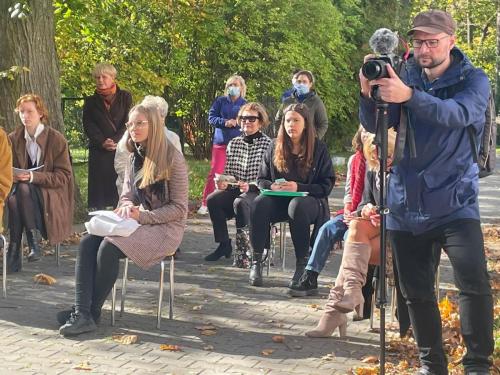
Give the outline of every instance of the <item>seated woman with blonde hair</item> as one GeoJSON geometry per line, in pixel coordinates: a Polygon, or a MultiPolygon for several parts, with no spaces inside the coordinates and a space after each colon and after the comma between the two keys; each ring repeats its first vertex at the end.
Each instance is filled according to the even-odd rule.
{"type": "Polygon", "coordinates": [[[81,240],[76,265],[76,276],[75,305],[73,309],[60,312],[56,318],[62,325],[58,332],[64,336],[72,336],[95,330],[100,317],[103,304],[117,279],[120,259],[127,257],[144,270],[158,263],[168,255],[173,255],[183,237],[187,214],[188,194],[188,171],[183,155],[168,141],[165,135],[163,119],[156,105],[139,104],[131,109],[127,125],[129,136],[127,142],[130,158],[126,169],[123,188],[118,207],[115,211],[119,216],[136,220],[141,225],[128,237],[87,235],[81,240]]]}
{"type": "MultiPolygon", "coordinates": [[[[345,336],[347,324],[346,313],[350,312],[363,303],[364,299],[362,292],[362,288],[365,283],[369,264],[378,264],[380,253],[380,217],[377,211],[380,187],[379,172],[380,168],[376,146],[372,144],[375,136],[371,133],[369,141],[363,146],[368,169],[364,186],[363,198],[356,211],[350,218],[348,236],[345,242],[342,259],[338,275],[335,282],[335,286],[331,289],[324,313],[315,329],[307,332],[306,335],[310,337],[328,337],[339,327],[340,336],[345,336]]],[[[388,134],[388,169],[391,165],[394,152],[396,134],[392,128],[388,134]]]]}

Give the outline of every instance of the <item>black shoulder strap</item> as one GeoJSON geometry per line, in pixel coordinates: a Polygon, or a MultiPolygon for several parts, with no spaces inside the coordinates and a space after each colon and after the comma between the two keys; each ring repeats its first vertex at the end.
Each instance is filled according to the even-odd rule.
{"type": "Polygon", "coordinates": [[[469,136],[471,148],[471,151],[474,163],[478,163],[479,158],[478,156],[478,152],[476,140],[476,133],[475,128],[471,125],[467,127],[467,129],[469,136]]]}

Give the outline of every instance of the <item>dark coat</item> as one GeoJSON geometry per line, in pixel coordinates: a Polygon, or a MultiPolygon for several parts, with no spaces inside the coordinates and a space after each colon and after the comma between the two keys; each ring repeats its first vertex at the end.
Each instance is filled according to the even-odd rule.
{"type": "MultiPolygon", "coordinates": [[[[478,166],[474,161],[467,127],[472,126],[476,129],[478,145],[484,128],[485,116],[490,90],[489,79],[482,70],[474,67],[469,60],[456,46],[451,52],[453,59],[452,63],[442,75],[431,83],[423,80],[421,68],[411,58],[401,76],[402,80],[413,89],[413,95],[409,100],[401,105],[391,104],[389,108],[389,126],[398,126],[401,108],[408,110],[408,122],[414,130],[415,143],[417,158],[411,158],[407,146],[400,164],[393,166],[388,185],[387,201],[390,212],[387,219],[387,227],[391,230],[408,231],[417,235],[458,219],[479,219],[478,190],[478,166]]],[[[360,121],[367,131],[375,132],[376,106],[374,100],[362,97],[360,101],[360,121]]]]}
{"type": "Polygon", "coordinates": [[[117,88],[116,97],[108,112],[105,106],[102,97],[97,93],[85,99],[83,110],[83,126],[86,134],[89,139],[88,189],[88,207],[103,208],[107,206],[116,206],[118,199],[118,195],[116,187],[116,180],[117,176],[114,167],[114,162],[115,152],[106,150],[102,147],[102,143],[108,138],[113,139],[117,144],[126,130],[125,124],[128,118],[128,114],[132,104],[132,98],[129,92],[117,88]]]}
{"type": "MultiPolygon", "coordinates": [[[[49,126],[45,126],[44,131],[35,139],[41,150],[40,165],[44,165],[42,169],[33,172],[33,179],[32,183],[40,188],[43,198],[43,216],[48,239],[51,244],[56,244],[61,242],[69,236],[72,232],[74,200],[74,183],[68,145],[66,140],[62,134],[49,126]]],[[[13,156],[13,167],[27,169],[28,165],[26,143],[24,136],[24,127],[19,127],[9,135],[12,144],[13,156]]]]}
{"type": "MultiPolygon", "coordinates": [[[[316,138],[315,143],[312,167],[308,175],[305,183],[297,183],[297,191],[302,192],[308,192],[310,197],[316,198],[319,208],[320,213],[314,225],[314,229],[311,238],[311,244],[313,244],[319,228],[329,219],[329,214],[328,197],[335,183],[335,174],[332,162],[325,143],[316,138]]],[[[263,158],[257,178],[257,184],[260,189],[269,189],[275,180],[284,177],[276,168],[273,163],[276,140],[273,140],[263,158]]]]}

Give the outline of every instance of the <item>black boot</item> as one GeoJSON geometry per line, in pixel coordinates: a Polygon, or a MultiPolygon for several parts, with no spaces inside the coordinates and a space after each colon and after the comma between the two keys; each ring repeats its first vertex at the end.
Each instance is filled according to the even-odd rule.
{"type": "Polygon", "coordinates": [[[26,236],[30,252],[28,256],[28,262],[32,262],[37,261],[41,259],[41,250],[39,244],[39,238],[40,238],[38,230],[34,229],[30,230],[26,230],[26,236]]]}
{"type": "Polygon", "coordinates": [[[11,235],[11,240],[8,245],[7,256],[7,273],[18,272],[22,270],[22,260],[21,239],[22,235],[16,237],[15,235],[11,235]]]}
{"type": "Polygon", "coordinates": [[[204,258],[206,261],[216,261],[220,259],[223,255],[226,259],[230,257],[232,252],[231,240],[221,242],[215,251],[208,255],[204,258]]]}
{"type": "MultiPolygon", "coordinates": [[[[76,313],[75,309],[75,305],[73,305],[70,309],[61,311],[56,314],[56,319],[57,321],[61,326],[65,324],[71,318],[72,314],[76,313]]],[[[97,309],[91,308],[91,315],[96,325],[100,323],[101,313],[101,309],[97,309]]]]}
{"type": "Polygon", "coordinates": [[[314,271],[310,270],[305,270],[299,281],[296,285],[292,285],[288,291],[288,294],[293,297],[298,297],[316,295],[318,294],[318,288],[317,281],[318,273],[314,271]]]}
{"type": "Polygon", "coordinates": [[[262,254],[260,253],[253,253],[249,280],[250,281],[250,285],[255,286],[263,286],[263,275],[262,277],[263,265],[262,254]]]}
{"type": "Polygon", "coordinates": [[[93,319],[90,315],[85,315],[77,312],[72,314],[66,323],[59,328],[59,333],[65,337],[74,336],[84,333],[93,331],[97,329],[97,328],[93,319]]]}
{"type": "Polygon", "coordinates": [[[302,275],[304,274],[305,268],[307,264],[308,258],[306,257],[304,258],[296,258],[296,268],[293,276],[292,279],[289,284],[289,288],[291,289],[297,286],[302,275]]]}

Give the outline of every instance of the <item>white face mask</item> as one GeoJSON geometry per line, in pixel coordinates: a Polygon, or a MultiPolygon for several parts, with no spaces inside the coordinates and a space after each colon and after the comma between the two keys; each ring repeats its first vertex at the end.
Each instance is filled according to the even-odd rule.
{"type": "Polygon", "coordinates": [[[228,94],[231,96],[235,97],[239,97],[240,95],[240,88],[237,86],[229,86],[228,90],[228,94]]]}

